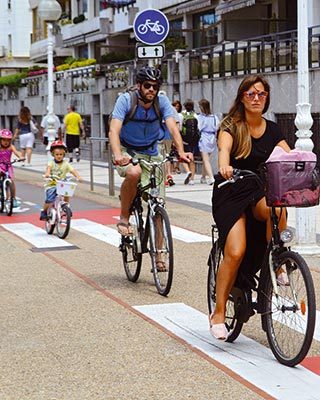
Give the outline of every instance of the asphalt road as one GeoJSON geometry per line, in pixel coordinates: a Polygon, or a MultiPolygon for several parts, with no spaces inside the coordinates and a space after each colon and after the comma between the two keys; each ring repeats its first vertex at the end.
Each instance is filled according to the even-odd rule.
{"type": "MultiPolygon", "coordinates": [[[[207,268],[206,264],[210,246],[211,215],[204,208],[168,201],[168,210],[172,225],[204,235],[205,240],[197,242],[174,239],[175,267],[172,290],[167,298],[157,295],[150,269],[150,260],[145,254],[140,280],[134,284],[126,280],[117,246],[109,242],[103,227],[114,228],[119,214],[117,198],[109,198],[105,189],[98,187],[96,193],[90,193],[88,185],[80,184],[72,202],[74,213],[74,226],[65,241],[73,246],[39,250],[31,241],[34,236],[48,237],[43,230],[33,235],[33,228],[44,228],[38,217],[43,197],[42,183],[38,174],[26,171],[16,172],[18,193],[22,200],[21,213],[17,212],[12,217],[0,216],[0,253],[1,259],[0,308],[1,312],[0,377],[0,399],[195,399],[215,399],[300,398],[320,399],[320,378],[314,366],[320,359],[319,338],[314,341],[308,357],[313,373],[307,367],[285,368],[276,362],[267,346],[267,342],[258,316],[253,317],[243,329],[245,337],[232,345],[217,343],[208,335],[206,290],[207,268]],[[23,224],[24,238],[18,235],[17,224],[23,224]]],[[[318,304],[320,280],[318,269],[319,259],[310,257],[309,261],[316,287],[318,304]]]]}

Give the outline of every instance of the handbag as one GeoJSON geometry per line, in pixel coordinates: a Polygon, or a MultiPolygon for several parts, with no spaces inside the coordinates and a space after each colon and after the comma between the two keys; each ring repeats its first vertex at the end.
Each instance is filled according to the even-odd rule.
{"type": "Polygon", "coordinates": [[[37,134],[39,130],[38,129],[32,119],[30,121],[30,127],[31,131],[33,134],[37,134]]]}
{"type": "Polygon", "coordinates": [[[287,152],[277,145],[265,163],[266,169],[266,201],[268,206],[299,207],[311,207],[319,204],[320,184],[319,171],[316,165],[317,161],[316,154],[310,151],[304,151],[296,149],[287,152]]]}

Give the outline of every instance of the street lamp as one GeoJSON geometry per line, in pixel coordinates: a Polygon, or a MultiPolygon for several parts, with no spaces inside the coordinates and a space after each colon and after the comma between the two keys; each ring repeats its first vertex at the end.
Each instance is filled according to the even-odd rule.
{"type": "MultiPolygon", "coordinates": [[[[50,150],[51,143],[55,140],[56,134],[55,124],[54,107],[54,98],[53,75],[53,47],[54,43],[53,36],[53,22],[57,21],[60,18],[62,11],[60,4],[55,0],[40,0],[37,8],[38,12],[39,18],[46,22],[47,22],[48,35],[47,44],[47,61],[48,69],[47,67],[48,89],[48,111],[47,115],[48,137],[48,145],[46,150],[50,150]]],[[[51,152],[48,152],[49,157],[51,152]]]]}
{"type": "MultiPolygon", "coordinates": [[[[302,150],[312,151],[314,145],[311,138],[312,134],[311,128],[313,121],[311,114],[311,105],[309,102],[309,80],[308,24],[308,0],[297,0],[297,12],[298,50],[298,95],[297,114],[295,120],[295,124],[298,129],[296,135],[298,138],[295,144],[295,147],[302,150]]],[[[317,244],[316,239],[316,215],[314,207],[305,209],[299,208],[296,209],[296,230],[297,244],[296,248],[300,253],[309,254],[320,254],[320,248],[317,244]]]]}

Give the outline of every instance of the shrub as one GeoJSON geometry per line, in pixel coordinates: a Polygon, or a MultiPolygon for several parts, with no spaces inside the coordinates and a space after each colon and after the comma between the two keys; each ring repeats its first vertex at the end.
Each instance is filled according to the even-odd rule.
{"type": "Polygon", "coordinates": [[[82,15],[79,15],[73,19],[73,23],[75,24],[83,22],[85,19],[85,18],[84,14],[80,14],[82,15]]]}
{"type": "Polygon", "coordinates": [[[110,63],[124,61],[126,61],[134,59],[134,54],[130,53],[124,53],[110,52],[101,56],[101,63],[106,63],[104,64],[110,63]]]}
{"type": "Polygon", "coordinates": [[[27,76],[27,73],[24,72],[22,73],[13,74],[1,77],[0,78],[0,87],[7,86],[15,87],[19,87],[22,86],[21,80],[27,76]]]}

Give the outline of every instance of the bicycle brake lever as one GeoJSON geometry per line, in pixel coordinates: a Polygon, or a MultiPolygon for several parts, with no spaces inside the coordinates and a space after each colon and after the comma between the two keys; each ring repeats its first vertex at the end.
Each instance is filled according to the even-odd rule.
{"type": "Polygon", "coordinates": [[[218,185],[217,187],[220,188],[228,184],[236,182],[234,181],[236,180],[232,177],[233,178],[230,178],[219,184],[218,185]]]}

